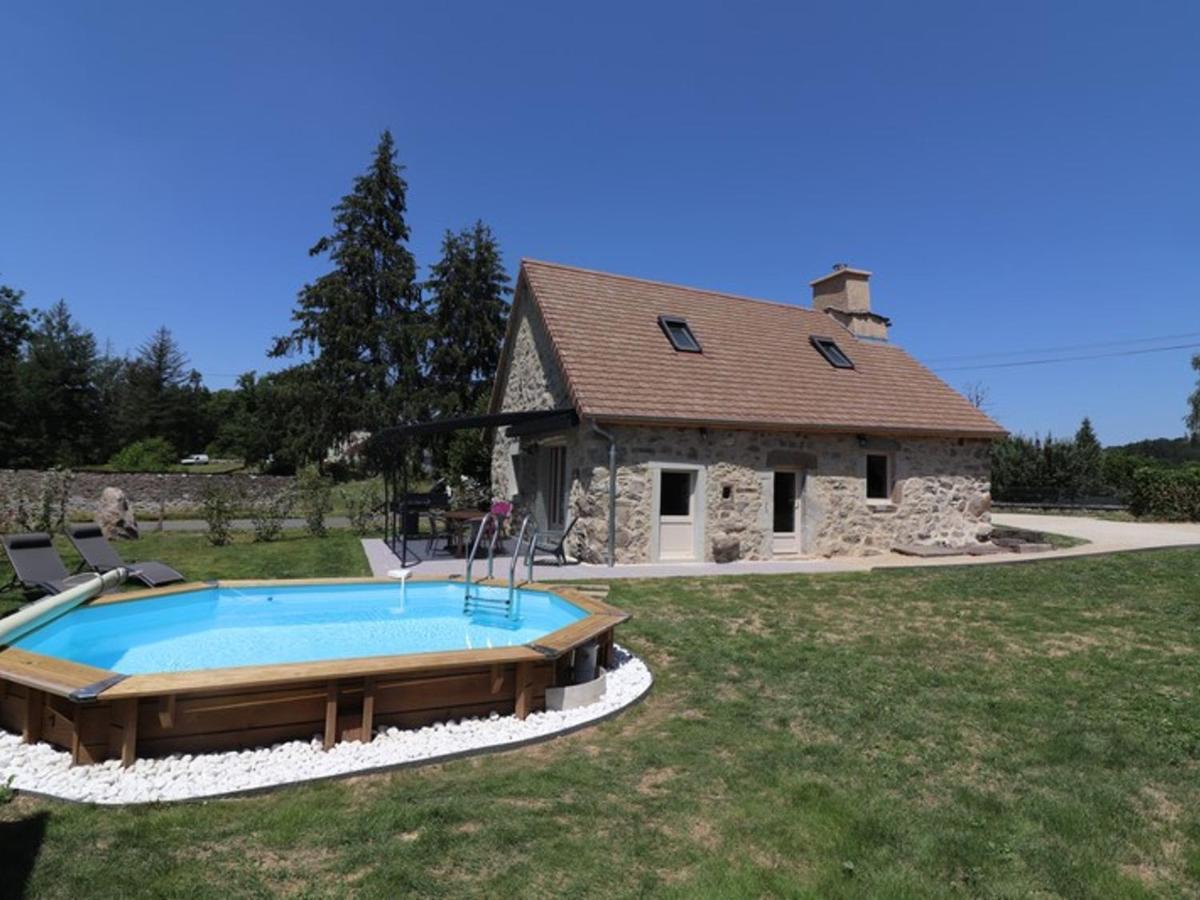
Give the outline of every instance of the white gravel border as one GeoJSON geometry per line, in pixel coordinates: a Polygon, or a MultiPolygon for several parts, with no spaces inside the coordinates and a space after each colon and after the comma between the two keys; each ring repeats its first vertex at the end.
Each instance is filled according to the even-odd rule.
{"type": "Polygon", "coordinates": [[[324,751],[320,734],[307,741],[296,740],[261,749],[138,760],[126,769],[116,759],[93,765],[72,766],[70,754],[44,743],[24,744],[19,736],[0,731],[0,784],[9,783],[15,790],[58,799],[104,805],[136,804],[211,798],[258,791],[284,785],[441,761],[483,752],[507,749],[574,731],[613,715],[644,697],[654,680],[644,662],[618,646],[614,648],[615,667],[608,675],[605,695],[595,703],[568,711],[534,712],[521,721],[512,716],[453,720],[417,729],[379,728],[372,743],[344,742],[324,751]]]}

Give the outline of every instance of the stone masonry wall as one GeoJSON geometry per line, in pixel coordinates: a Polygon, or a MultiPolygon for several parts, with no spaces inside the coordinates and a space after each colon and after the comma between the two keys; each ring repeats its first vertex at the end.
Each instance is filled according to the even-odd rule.
{"type": "MultiPolygon", "coordinates": [[[[213,485],[239,493],[248,501],[272,498],[291,488],[295,482],[292,477],[241,474],[131,473],[77,472],[73,474],[67,513],[76,517],[93,514],[102,490],[110,486],[123,489],[138,516],[155,516],[164,500],[166,513],[195,509],[200,506],[208,486],[213,485]]],[[[43,472],[36,470],[20,470],[0,469],[0,504],[12,505],[23,490],[27,497],[36,499],[40,494],[43,472]]]]}
{"type": "MultiPolygon", "coordinates": [[[[513,306],[517,319],[514,329],[512,349],[507,378],[501,399],[500,411],[546,410],[571,406],[565,379],[554,356],[537,310],[522,288],[522,295],[515,300],[513,306]]],[[[522,512],[532,510],[536,494],[536,464],[529,454],[519,454],[521,445],[518,439],[508,437],[506,428],[496,431],[492,453],[492,484],[494,497],[515,500],[517,520],[522,512]]],[[[567,467],[569,474],[578,466],[579,438],[575,432],[567,435],[568,454],[567,467]]]]}
{"type": "MultiPolygon", "coordinates": [[[[711,559],[714,539],[731,538],[738,542],[741,559],[772,558],[773,468],[800,463],[805,473],[801,523],[801,551],[806,555],[861,555],[884,552],[901,543],[964,545],[990,535],[989,443],[929,438],[894,440],[869,437],[865,449],[855,436],[676,428],[612,426],[618,444],[616,553],[618,563],[651,562],[654,464],[699,466],[704,490],[704,558],[711,559]],[[889,452],[893,457],[894,490],[889,504],[866,502],[866,452],[889,452]]],[[[566,444],[569,517],[578,517],[568,551],[587,562],[603,562],[607,538],[608,488],[608,445],[587,424],[555,439],[566,444]]],[[[503,411],[558,408],[569,404],[569,395],[538,314],[528,297],[517,297],[512,353],[501,403],[503,411]]],[[[518,512],[536,511],[538,492],[535,439],[510,439],[503,428],[497,430],[492,459],[494,496],[513,499],[518,512]]]]}
{"type": "MultiPolygon", "coordinates": [[[[908,543],[960,546],[984,539],[991,532],[988,442],[930,438],[872,442],[864,449],[853,436],[691,429],[614,427],[618,442],[617,562],[650,562],[654,463],[701,466],[705,508],[704,557],[711,560],[713,541],[727,536],[739,541],[741,559],[771,559],[773,455],[806,460],[801,523],[801,545],[804,555],[869,555],[908,543]],[[885,450],[893,455],[894,487],[891,503],[867,503],[865,483],[866,453],[885,450]]],[[[581,557],[596,562],[602,557],[607,525],[607,443],[583,434],[579,480],[572,492],[573,512],[581,517],[578,529],[584,538],[581,557]]]]}

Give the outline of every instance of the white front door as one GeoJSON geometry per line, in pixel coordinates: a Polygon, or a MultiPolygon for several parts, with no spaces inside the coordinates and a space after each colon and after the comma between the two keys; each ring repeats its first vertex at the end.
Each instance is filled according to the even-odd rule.
{"type": "Polygon", "coordinates": [[[772,551],[774,556],[793,556],[801,553],[801,501],[803,482],[803,474],[795,470],[776,470],[773,474],[773,530],[772,551]]]}
{"type": "Polygon", "coordinates": [[[695,496],[696,474],[695,470],[675,470],[663,468],[659,473],[658,510],[657,508],[659,560],[696,560],[696,501],[695,496]]]}

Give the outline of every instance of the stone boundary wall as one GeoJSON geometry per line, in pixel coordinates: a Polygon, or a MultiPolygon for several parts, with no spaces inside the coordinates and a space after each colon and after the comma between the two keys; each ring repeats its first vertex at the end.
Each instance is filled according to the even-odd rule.
{"type": "MultiPolygon", "coordinates": [[[[294,487],[295,479],[289,476],[255,475],[240,473],[225,474],[76,472],[72,476],[67,512],[72,517],[93,515],[104,487],[116,487],[125,492],[136,514],[141,517],[154,517],[162,504],[167,514],[199,508],[208,486],[213,485],[236,492],[247,502],[270,499],[294,487]]],[[[22,470],[0,469],[0,507],[15,505],[16,499],[22,492],[34,502],[40,495],[42,480],[46,473],[40,470],[22,470]]]]}

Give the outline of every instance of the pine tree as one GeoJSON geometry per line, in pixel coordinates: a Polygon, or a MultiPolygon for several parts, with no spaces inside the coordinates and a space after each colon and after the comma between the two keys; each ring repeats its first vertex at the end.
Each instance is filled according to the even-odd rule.
{"type": "Polygon", "coordinates": [[[416,263],[407,246],[410,234],[405,218],[407,187],[395,158],[394,138],[385,130],[376,149],[372,165],[334,209],[334,230],[311,247],[310,256],[327,255],[335,268],[301,289],[293,316],[293,332],[276,340],[270,354],[278,357],[307,350],[313,356],[301,378],[293,378],[287,387],[303,394],[301,414],[313,432],[297,438],[308,459],[321,460],[325,450],[357,429],[374,429],[416,416],[421,408],[422,382],[421,360],[428,329],[416,276],[416,263]]]}
{"type": "Polygon", "coordinates": [[[429,369],[439,411],[444,415],[462,415],[480,410],[490,393],[504,333],[510,280],[504,268],[499,247],[491,229],[478,220],[474,225],[457,233],[447,231],[443,239],[441,260],[432,267],[427,287],[431,294],[432,333],[429,369]]]}
{"type": "Polygon", "coordinates": [[[20,405],[18,401],[18,377],[19,365],[25,345],[30,335],[30,313],[23,308],[23,292],[0,284],[0,398],[6,398],[0,404],[0,468],[14,464],[14,441],[19,429],[20,405]]]}
{"type": "Polygon", "coordinates": [[[1073,452],[1073,460],[1079,492],[1084,495],[1094,495],[1100,492],[1102,484],[1102,449],[1089,418],[1085,416],[1075,436],[1073,452]]]}
{"type": "MultiPolygon", "coordinates": [[[[494,233],[481,220],[455,234],[447,230],[443,239],[441,260],[431,268],[431,276],[426,285],[431,299],[432,340],[430,346],[429,370],[434,406],[442,416],[461,416],[485,412],[488,403],[504,333],[510,283],[494,233]]],[[[453,476],[464,475],[486,483],[490,467],[490,452],[480,431],[461,431],[434,446],[435,461],[453,476]]]]}
{"type": "Polygon", "coordinates": [[[39,314],[37,326],[30,337],[28,353],[20,368],[20,388],[23,423],[17,442],[23,464],[35,466],[70,465],[93,461],[102,443],[105,422],[95,381],[97,359],[95,337],[74,321],[65,302],[61,300],[48,310],[39,314]]]}
{"type": "Polygon", "coordinates": [[[1200,354],[1193,356],[1191,364],[1193,369],[1198,374],[1197,386],[1189,398],[1189,412],[1185,419],[1186,426],[1193,442],[1200,442],[1200,354]]]}
{"type": "Polygon", "coordinates": [[[124,443],[155,436],[168,441],[177,453],[197,452],[205,447],[209,430],[203,420],[207,392],[203,387],[199,373],[189,369],[189,360],[168,328],[163,325],[138,349],[137,356],[126,365],[123,389],[120,393],[120,421],[124,443]]]}

